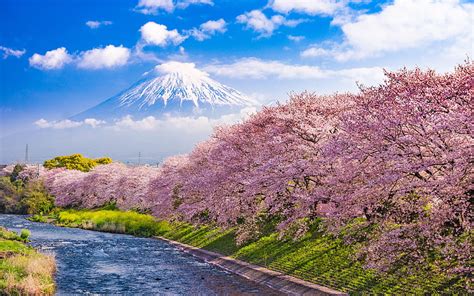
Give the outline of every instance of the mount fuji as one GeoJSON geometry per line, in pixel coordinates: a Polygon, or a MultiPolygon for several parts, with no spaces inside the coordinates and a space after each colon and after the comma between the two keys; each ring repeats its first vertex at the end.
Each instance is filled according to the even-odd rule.
{"type": "Polygon", "coordinates": [[[236,90],[211,79],[207,73],[197,69],[193,63],[168,62],[157,66],[151,71],[144,74],[144,78],[137,82],[127,89],[95,106],[72,117],[73,120],[83,120],[87,118],[106,119],[114,119],[129,115],[136,117],[154,116],[158,118],[166,115],[171,116],[198,116],[216,117],[226,114],[239,112],[243,108],[259,105],[257,103],[236,90]]]}

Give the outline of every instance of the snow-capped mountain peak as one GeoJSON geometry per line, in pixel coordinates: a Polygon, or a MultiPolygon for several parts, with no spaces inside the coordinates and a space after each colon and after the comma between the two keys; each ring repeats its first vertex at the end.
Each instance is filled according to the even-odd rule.
{"type": "Polygon", "coordinates": [[[126,90],[96,106],[74,117],[76,118],[89,117],[99,118],[104,117],[112,117],[110,112],[118,116],[127,114],[136,116],[145,115],[158,115],[162,113],[176,113],[182,115],[189,115],[189,113],[225,113],[229,110],[237,110],[245,107],[258,105],[255,102],[236,90],[211,79],[208,74],[196,68],[194,63],[169,62],[157,66],[151,71],[145,74],[143,79],[139,81],[126,90]]]}

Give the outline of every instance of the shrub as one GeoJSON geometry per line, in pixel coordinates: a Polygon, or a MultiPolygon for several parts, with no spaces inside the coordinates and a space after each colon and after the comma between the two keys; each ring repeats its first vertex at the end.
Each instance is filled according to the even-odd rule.
{"type": "Polygon", "coordinates": [[[24,168],[24,166],[20,164],[16,164],[10,176],[10,178],[11,182],[15,182],[19,177],[19,175],[24,168]]]}
{"type": "Polygon", "coordinates": [[[21,196],[19,191],[17,187],[11,181],[10,177],[0,177],[0,213],[16,213],[20,211],[20,202],[21,196]]]}
{"type": "Polygon", "coordinates": [[[112,159],[108,157],[105,157],[97,159],[86,158],[81,154],[74,154],[67,156],[59,156],[44,162],[44,167],[49,169],[56,168],[60,168],[73,169],[85,172],[89,171],[96,166],[100,164],[107,164],[112,163],[112,159]]]}
{"type": "Polygon", "coordinates": [[[45,214],[50,212],[54,207],[54,200],[53,196],[46,191],[42,182],[36,181],[38,182],[30,182],[27,186],[22,195],[21,201],[21,205],[24,210],[28,214],[45,214]]]}
{"type": "Polygon", "coordinates": [[[29,236],[30,238],[31,232],[27,229],[22,229],[20,233],[21,240],[22,238],[24,241],[28,240],[29,236]]]}
{"type": "Polygon", "coordinates": [[[48,193],[44,187],[43,183],[40,181],[30,181],[29,183],[23,184],[21,180],[17,180],[12,183],[9,177],[2,177],[0,180],[0,213],[31,214],[48,214],[54,207],[54,197],[48,193]],[[21,182],[21,186],[17,184],[21,182]]]}

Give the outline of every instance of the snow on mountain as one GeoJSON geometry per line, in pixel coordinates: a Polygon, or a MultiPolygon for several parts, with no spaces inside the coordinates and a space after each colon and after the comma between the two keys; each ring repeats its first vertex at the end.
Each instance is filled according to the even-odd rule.
{"type": "Polygon", "coordinates": [[[152,116],[159,117],[165,114],[184,116],[196,115],[217,116],[238,111],[243,108],[257,105],[257,103],[231,87],[226,86],[210,78],[208,74],[196,68],[193,63],[169,62],[157,66],[151,71],[145,74],[145,78],[113,97],[71,118],[79,121],[86,118],[110,119],[128,115],[136,117],[152,116]]]}

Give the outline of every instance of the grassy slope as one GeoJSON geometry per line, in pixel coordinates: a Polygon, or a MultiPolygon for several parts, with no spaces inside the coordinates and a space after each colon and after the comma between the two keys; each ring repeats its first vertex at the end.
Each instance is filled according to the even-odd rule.
{"type": "Polygon", "coordinates": [[[54,294],[55,288],[54,280],[53,276],[55,271],[55,262],[53,257],[39,253],[32,248],[24,244],[24,240],[15,233],[0,227],[0,294],[15,295],[50,295],[54,294]]]}
{"type": "Polygon", "coordinates": [[[370,270],[363,268],[361,264],[353,259],[354,251],[353,247],[345,245],[339,238],[327,234],[321,231],[313,231],[298,241],[288,240],[279,240],[276,233],[270,233],[253,242],[243,246],[236,246],[233,229],[223,231],[209,226],[196,227],[182,223],[170,223],[163,221],[155,221],[152,216],[139,214],[134,212],[125,212],[105,210],[89,211],[81,211],[69,210],[58,213],[56,222],[61,225],[110,232],[127,233],[142,236],[149,236],[160,235],[170,239],[230,256],[275,270],[316,283],[354,294],[433,294],[441,292],[450,294],[461,288],[461,281],[434,274],[399,275],[392,273],[381,276],[370,270]]]}

